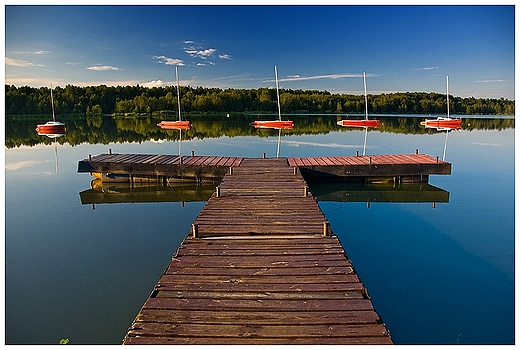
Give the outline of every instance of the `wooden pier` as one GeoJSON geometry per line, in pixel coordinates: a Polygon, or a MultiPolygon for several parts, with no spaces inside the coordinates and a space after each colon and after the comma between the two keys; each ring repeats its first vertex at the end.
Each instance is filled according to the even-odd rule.
{"type": "MultiPolygon", "coordinates": [[[[201,182],[205,179],[212,181],[220,181],[230,168],[234,168],[240,165],[243,159],[239,157],[158,155],[152,154],[114,154],[110,153],[91,156],[78,162],[78,172],[88,172],[97,174],[103,181],[128,181],[132,182],[149,181],[166,181],[188,180],[201,182]]],[[[298,168],[307,181],[347,181],[370,182],[372,178],[379,182],[383,178],[398,182],[428,182],[429,175],[435,174],[444,175],[451,175],[451,164],[425,154],[419,154],[417,150],[415,154],[393,155],[316,157],[306,158],[286,158],[290,167],[298,168]]]]}
{"type": "Polygon", "coordinates": [[[290,166],[288,159],[241,159],[232,167],[226,166],[226,175],[192,225],[192,230],[181,245],[130,327],[123,341],[124,344],[375,344],[393,344],[389,332],[374,308],[367,291],[360,280],[338,239],[333,233],[327,220],[317,205],[297,167],[290,166]]]}

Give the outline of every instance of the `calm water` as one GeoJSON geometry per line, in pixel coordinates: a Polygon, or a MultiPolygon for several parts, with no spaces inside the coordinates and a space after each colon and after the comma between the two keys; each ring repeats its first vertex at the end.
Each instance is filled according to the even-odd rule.
{"type": "MultiPolygon", "coordinates": [[[[7,344],[58,344],[61,338],[69,338],[71,344],[120,344],[128,328],[209,196],[212,189],[189,186],[161,189],[162,196],[156,196],[157,187],[143,196],[144,189],[134,189],[134,196],[95,197],[101,193],[90,191],[91,175],[76,173],[78,160],[104,152],[175,154],[179,151],[178,134],[158,131],[154,121],[113,120],[106,118],[68,122],[68,134],[57,142],[35,135],[33,121],[6,124],[5,171],[5,235],[6,319],[5,338],[7,344]]],[[[463,131],[449,133],[446,160],[452,162],[452,176],[430,176],[430,184],[448,193],[449,200],[432,203],[430,197],[414,194],[414,201],[395,201],[393,194],[372,200],[346,201],[353,188],[344,185],[311,187],[320,197],[320,205],[343,244],[396,344],[514,344],[514,305],[514,121],[473,119],[469,128],[466,119],[463,131]]],[[[276,156],[278,132],[252,130],[239,121],[220,119],[213,123],[198,121],[192,130],[183,135],[182,152],[187,155],[193,150],[198,155],[232,155],[249,157],[276,156]]],[[[281,135],[280,156],[319,156],[352,155],[363,149],[365,131],[341,129],[335,126],[336,117],[294,117],[296,128],[281,135]]],[[[387,118],[383,128],[367,133],[367,154],[414,153],[416,148],[422,153],[442,157],[446,133],[426,133],[417,126],[420,118],[387,118]]],[[[366,191],[378,191],[377,187],[359,186],[354,189],[362,197],[366,191]]],[[[129,188],[107,188],[106,192],[129,192],[129,188]]],[[[411,189],[403,185],[399,192],[411,189]]]]}

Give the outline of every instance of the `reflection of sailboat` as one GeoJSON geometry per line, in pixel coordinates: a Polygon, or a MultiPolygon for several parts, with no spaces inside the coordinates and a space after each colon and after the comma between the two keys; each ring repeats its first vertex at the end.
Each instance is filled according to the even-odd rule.
{"type": "Polygon", "coordinates": [[[364,127],[366,128],[371,127],[375,128],[379,127],[380,120],[374,120],[376,119],[368,120],[368,102],[366,84],[366,75],[364,71],[363,75],[364,81],[364,86],[365,108],[365,119],[360,120],[354,119],[346,119],[338,121],[337,124],[341,126],[348,127],[364,127]]]}
{"type": "Polygon", "coordinates": [[[53,120],[48,122],[44,124],[37,124],[36,129],[38,135],[44,135],[53,138],[59,137],[64,135],[66,131],[64,123],[57,121],[56,122],[53,101],[52,84],[51,85],[50,93],[51,97],[51,102],[52,114],[53,120]]]}
{"type": "Polygon", "coordinates": [[[448,141],[448,135],[450,131],[455,130],[459,131],[461,128],[461,126],[450,128],[452,127],[442,127],[430,126],[426,125],[425,127],[428,128],[435,129],[440,132],[446,131],[446,136],[444,144],[443,156],[442,160],[444,161],[446,156],[447,145],[448,141]]]}
{"type": "Polygon", "coordinates": [[[277,95],[278,115],[278,120],[270,121],[255,121],[250,124],[256,128],[274,128],[279,129],[284,128],[289,129],[293,127],[294,125],[293,121],[283,121],[281,118],[281,111],[279,91],[278,81],[277,66],[274,67],[275,70],[276,88],[277,95]]]}
{"type": "Polygon", "coordinates": [[[427,127],[444,128],[461,129],[462,118],[450,118],[449,101],[449,80],[447,75],[446,79],[447,85],[447,95],[446,93],[447,101],[447,116],[443,117],[439,116],[438,118],[434,119],[427,119],[420,123],[427,127]]]}
{"type": "Polygon", "coordinates": [[[177,86],[178,108],[178,116],[179,120],[175,121],[162,121],[158,124],[157,125],[162,128],[165,129],[178,129],[180,130],[185,129],[183,130],[189,129],[191,124],[190,121],[183,121],[181,117],[180,91],[179,85],[178,68],[177,66],[176,69],[176,80],[177,86]]]}

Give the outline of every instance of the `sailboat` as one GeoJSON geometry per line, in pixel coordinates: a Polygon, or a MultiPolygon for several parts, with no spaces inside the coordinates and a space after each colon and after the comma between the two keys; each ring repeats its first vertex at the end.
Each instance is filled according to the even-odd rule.
{"type": "Polygon", "coordinates": [[[191,125],[190,121],[182,120],[181,115],[180,93],[179,82],[178,72],[178,68],[176,65],[176,80],[177,86],[178,108],[178,116],[179,120],[175,121],[162,121],[156,125],[164,129],[171,129],[184,130],[189,129],[191,125]]]}
{"type": "Polygon", "coordinates": [[[440,128],[461,129],[462,118],[450,118],[449,101],[449,79],[447,75],[446,79],[447,85],[447,116],[443,117],[439,116],[438,118],[434,119],[427,119],[420,123],[422,125],[429,128],[440,128]]]}
{"type": "Polygon", "coordinates": [[[285,121],[281,119],[281,114],[280,99],[279,92],[278,79],[277,66],[274,66],[275,73],[276,87],[277,96],[278,114],[278,120],[270,121],[255,121],[249,124],[256,128],[263,128],[284,129],[292,129],[294,125],[293,121],[285,121]]]}
{"type": "Polygon", "coordinates": [[[59,137],[64,135],[66,131],[64,123],[56,121],[54,109],[52,87],[52,83],[51,85],[50,94],[51,98],[51,102],[52,114],[53,120],[48,122],[44,124],[38,124],[35,129],[39,135],[44,135],[53,138],[59,137]]]}
{"type": "Polygon", "coordinates": [[[366,84],[366,75],[363,71],[364,85],[365,107],[365,119],[344,119],[337,122],[338,125],[346,127],[371,127],[375,128],[379,127],[380,120],[368,119],[368,102],[366,84]]]}

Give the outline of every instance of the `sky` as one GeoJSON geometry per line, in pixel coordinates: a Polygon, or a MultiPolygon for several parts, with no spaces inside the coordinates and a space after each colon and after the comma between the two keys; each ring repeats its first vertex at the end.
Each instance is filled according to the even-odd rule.
{"type": "Polygon", "coordinates": [[[5,83],[17,86],[118,85],[165,86],[175,84],[175,66],[179,67],[180,85],[252,89],[275,86],[274,65],[278,70],[279,87],[289,89],[326,90],[332,93],[363,94],[363,71],[367,77],[367,93],[372,94],[413,91],[446,93],[446,76],[449,76],[449,93],[455,96],[485,98],[515,98],[515,8],[511,5],[495,6],[476,5],[442,6],[375,5],[367,6],[339,5],[189,5],[175,6],[163,5],[55,6],[19,5],[8,1],[5,10],[5,83]]]}

